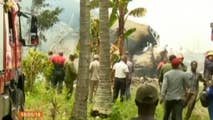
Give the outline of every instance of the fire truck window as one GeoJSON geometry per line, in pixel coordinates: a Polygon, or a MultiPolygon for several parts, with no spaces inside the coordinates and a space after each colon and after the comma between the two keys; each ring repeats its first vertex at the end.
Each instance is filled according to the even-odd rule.
{"type": "Polygon", "coordinates": [[[13,23],[12,13],[10,12],[8,12],[9,28],[9,39],[11,42],[15,42],[15,38],[14,34],[13,23]]]}
{"type": "Polygon", "coordinates": [[[4,61],[3,63],[4,58],[3,60],[4,50],[3,52],[4,48],[3,46],[4,44],[4,30],[3,32],[4,28],[3,23],[4,23],[3,10],[3,6],[4,5],[0,4],[0,70],[3,70],[3,65],[4,61]]]}

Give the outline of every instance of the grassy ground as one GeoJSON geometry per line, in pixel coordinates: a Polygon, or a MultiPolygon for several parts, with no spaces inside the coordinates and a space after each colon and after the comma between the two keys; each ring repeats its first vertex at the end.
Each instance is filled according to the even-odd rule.
{"type": "MultiPolygon", "coordinates": [[[[52,103],[52,99],[55,98],[58,107],[55,110],[57,111],[56,120],[67,120],[70,116],[71,111],[73,103],[73,97],[69,100],[65,100],[65,92],[64,90],[62,94],[58,94],[53,90],[46,90],[44,86],[43,82],[39,82],[34,86],[36,86],[33,92],[31,93],[26,93],[26,99],[25,110],[28,111],[38,111],[43,112],[43,120],[52,120],[51,113],[53,107],[52,103]]],[[[137,116],[137,109],[134,103],[135,91],[135,89],[133,89],[133,96],[131,100],[123,103],[117,102],[113,107],[113,112],[111,116],[104,120],[128,120],[129,118],[137,116]]],[[[207,109],[202,107],[201,106],[199,101],[198,101],[192,115],[191,120],[209,120],[208,115],[207,109]]],[[[163,114],[163,105],[159,104],[157,108],[156,115],[155,115],[156,120],[162,120],[163,114]]],[[[93,118],[89,116],[89,120],[103,120],[103,119],[96,117],[98,118],[93,118]]],[[[31,118],[27,118],[24,120],[36,120],[32,118],[31,118]]],[[[89,107],[89,111],[92,106],[90,103],[89,107]]],[[[89,114],[89,112],[88,111],[88,116],[89,114]]]]}

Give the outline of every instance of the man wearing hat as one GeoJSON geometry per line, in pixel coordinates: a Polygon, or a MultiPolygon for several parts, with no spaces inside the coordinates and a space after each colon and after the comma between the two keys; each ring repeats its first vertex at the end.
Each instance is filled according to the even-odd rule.
{"type": "Polygon", "coordinates": [[[187,90],[188,87],[189,89],[189,86],[187,82],[187,74],[178,68],[181,62],[181,60],[177,58],[176,58],[172,60],[172,70],[168,71],[164,76],[161,92],[161,98],[160,102],[162,103],[164,100],[165,104],[165,109],[164,116],[163,120],[169,120],[169,117],[172,111],[172,116],[173,120],[182,120],[182,113],[184,106],[185,95],[187,90]]]}
{"type": "Polygon", "coordinates": [[[205,57],[204,70],[204,78],[207,80],[212,80],[213,70],[213,53],[211,50],[209,53],[208,51],[206,58],[205,57]]]}
{"type": "Polygon", "coordinates": [[[158,104],[158,91],[156,86],[153,85],[155,84],[149,83],[145,83],[139,87],[136,92],[135,104],[137,105],[138,109],[138,117],[130,119],[133,120],[155,120],[154,117],[155,112],[157,104],[158,104]]]}
{"type": "Polygon", "coordinates": [[[98,87],[98,83],[100,79],[100,66],[99,57],[96,53],[93,57],[94,60],[90,63],[89,69],[90,73],[90,83],[89,98],[90,102],[94,101],[93,100],[93,94],[94,96],[96,92],[98,87]]]}

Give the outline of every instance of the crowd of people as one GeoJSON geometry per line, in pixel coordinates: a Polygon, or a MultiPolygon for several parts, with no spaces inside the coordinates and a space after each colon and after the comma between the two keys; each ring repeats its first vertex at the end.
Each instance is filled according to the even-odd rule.
{"type": "MultiPolygon", "coordinates": [[[[156,108],[159,103],[164,105],[164,113],[163,120],[182,120],[184,117],[184,120],[189,120],[194,108],[197,101],[198,95],[203,106],[208,108],[210,120],[213,120],[213,58],[213,52],[209,51],[205,57],[204,70],[204,74],[197,72],[198,62],[194,60],[191,61],[190,68],[187,72],[187,66],[184,63],[184,57],[182,54],[174,55],[170,55],[168,58],[164,57],[157,67],[157,69],[159,76],[158,82],[160,86],[157,86],[151,83],[144,83],[137,89],[136,94],[135,102],[138,109],[138,117],[130,119],[133,120],[155,120],[154,116],[156,108]],[[199,85],[200,81],[204,83],[204,87],[199,95],[199,85]],[[183,108],[187,109],[186,113],[183,118],[183,108]],[[206,97],[202,96],[206,95],[206,97]]],[[[73,88],[73,83],[77,78],[77,71],[74,65],[75,55],[70,55],[68,60],[64,57],[63,52],[59,52],[57,55],[53,55],[51,51],[49,54],[49,60],[54,64],[53,79],[51,82],[53,88],[57,88],[58,93],[61,93],[63,88],[63,81],[67,89],[67,94],[66,96],[68,100],[72,96],[73,88]]],[[[112,77],[113,103],[115,103],[120,93],[120,102],[131,99],[130,88],[132,79],[132,75],[134,71],[134,67],[133,63],[130,58],[128,52],[120,57],[120,60],[112,65],[112,77]]],[[[94,102],[94,96],[95,96],[100,78],[100,67],[99,56],[95,54],[92,61],[89,66],[90,79],[89,86],[89,101],[90,103],[94,102]]]]}
{"type": "Polygon", "coordinates": [[[185,57],[181,54],[176,55],[170,55],[167,62],[166,58],[163,58],[162,62],[160,62],[157,68],[159,75],[159,82],[160,94],[158,94],[158,88],[151,84],[144,84],[137,89],[136,95],[135,102],[138,107],[138,117],[130,120],[154,120],[154,116],[156,107],[159,103],[164,105],[164,111],[163,120],[189,120],[194,108],[197,101],[198,95],[201,103],[204,107],[208,107],[208,109],[210,120],[213,120],[213,81],[212,77],[213,73],[213,52],[209,51],[206,55],[205,59],[204,68],[204,74],[197,72],[198,62],[194,60],[190,62],[190,68],[187,72],[187,68],[183,61],[185,57]],[[199,85],[200,81],[203,82],[204,86],[199,97],[199,85]],[[184,107],[186,109],[186,113],[187,114],[183,115],[183,111],[184,107]],[[143,110],[144,107],[147,110],[143,110]]]}

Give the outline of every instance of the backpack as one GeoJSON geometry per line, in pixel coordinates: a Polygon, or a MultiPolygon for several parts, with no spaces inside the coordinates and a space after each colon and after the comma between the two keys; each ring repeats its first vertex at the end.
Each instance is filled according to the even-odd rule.
{"type": "Polygon", "coordinates": [[[203,91],[199,94],[199,98],[202,106],[204,107],[208,107],[209,103],[207,91],[203,91]]]}

